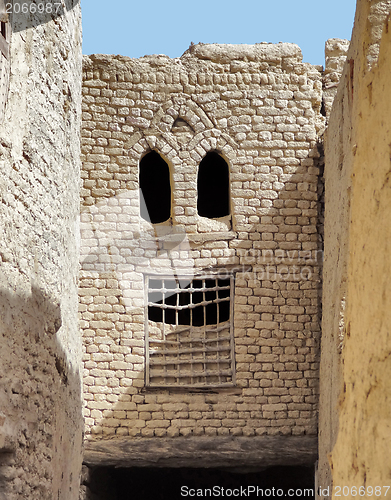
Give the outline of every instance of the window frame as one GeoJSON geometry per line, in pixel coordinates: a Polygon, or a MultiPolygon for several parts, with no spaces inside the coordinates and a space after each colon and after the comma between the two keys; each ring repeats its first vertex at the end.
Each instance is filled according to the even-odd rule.
{"type": "Polygon", "coordinates": [[[234,276],[230,274],[223,278],[217,273],[192,276],[176,276],[145,274],[144,279],[145,304],[144,308],[145,320],[145,384],[146,388],[173,389],[215,389],[236,386],[235,348],[233,323],[234,305],[234,276]],[[149,280],[163,280],[178,281],[176,290],[189,290],[178,286],[178,282],[183,280],[191,284],[195,281],[202,280],[229,280],[229,296],[230,312],[229,319],[220,324],[199,326],[187,325],[174,325],[162,322],[161,339],[151,339],[149,327],[148,307],[155,303],[149,302],[149,291],[154,289],[149,289],[149,280]],[[188,331],[190,336],[181,344],[205,344],[217,344],[215,350],[204,348],[204,352],[197,348],[190,347],[185,350],[196,352],[204,355],[204,363],[197,358],[192,357],[189,351],[189,364],[180,359],[180,346],[177,353],[179,363],[162,363],[158,365],[163,367],[164,375],[152,375],[151,368],[153,364],[150,357],[163,351],[153,351],[152,344],[159,346],[164,344],[181,345],[177,335],[188,331]],[[219,352],[229,352],[229,362],[216,354],[216,360],[206,359],[207,354],[219,352]],[[180,365],[190,366],[191,375],[184,375],[180,373],[180,365]],[[209,372],[205,367],[209,364],[217,365],[218,372],[209,372]],[[180,378],[198,379],[193,383],[179,383],[180,378]],[[203,371],[193,372],[193,365],[204,365],[203,371]],[[175,373],[167,373],[167,365],[176,365],[175,373]],[[166,340],[166,334],[177,336],[177,341],[166,340]],[[228,330],[229,337],[219,337],[219,333],[228,330]],[[224,342],[228,341],[230,345],[219,348],[218,342],[224,342]],[[153,378],[164,378],[163,383],[154,382],[153,378]],[[195,333],[203,333],[203,337],[191,337],[195,333]],[[218,377],[219,381],[208,382],[207,380],[218,377]],[[228,364],[228,370],[223,370],[220,366],[228,364]],[[175,383],[168,383],[167,378],[175,379],[175,383]],[[222,377],[230,378],[230,381],[221,381],[222,377]],[[216,338],[206,336],[216,333],[216,338]],[[166,327],[170,327],[167,332],[166,327]],[[202,377],[203,382],[199,381],[202,377]],[[189,339],[193,338],[193,342],[189,339]]]}

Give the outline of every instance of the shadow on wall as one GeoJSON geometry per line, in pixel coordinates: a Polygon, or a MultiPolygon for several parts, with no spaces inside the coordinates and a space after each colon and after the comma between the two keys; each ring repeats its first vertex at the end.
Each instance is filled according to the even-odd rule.
{"type": "MultiPolygon", "coordinates": [[[[87,352],[101,362],[96,363],[96,376],[106,380],[101,386],[95,386],[91,376],[86,382],[86,402],[96,399],[96,404],[89,415],[97,422],[92,431],[92,437],[128,436],[133,437],[170,437],[196,435],[191,427],[186,428],[174,427],[167,424],[170,418],[183,422],[183,415],[188,413],[188,405],[183,400],[183,390],[176,388],[144,389],[144,352],[143,331],[139,332],[139,348],[130,347],[131,341],[107,322],[102,321],[98,339],[90,338],[91,330],[84,339],[87,352]],[[150,410],[159,394],[174,396],[178,414],[165,417],[161,416],[161,423],[154,421],[150,410]],[[109,376],[115,364],[115,354],[120,346],[128,346],[127,367],[122,363],[123,378],[109,376]],[[111,404],[98,404],[107,397],[111,404]]],[[[277,238],[270,237],[270,228],[265,230],[259,216],[259,222],[245,225],[235,223],[235,206],[233,210],[233,230],[249,232],[249,239],[253,241],[253,249],[242,251],[239,266],[237,256],[227,259],[226,269],[228,274],[236,270],[238,279],[259,280],[258,287],[273,287],[274,297],[287,300],[294,290],[301,291],[318,286],[318,296],[320,292],[319,276],[315,277],[319,285],[308,283],[311,278],[306,270],[303,275],[301,271],[304,267],[316,275],[321,267],[323,204],[322,157],[314,163],[320,170],[317,193],[281,188],[275,200],[259,200],[262,216],[266,218],[278,217],[283,219],[289,211],[299,206],[301,211],[308,211],[308,221],[303,223],[310,225],[316,219],[317,229],[299,232],[293,222],[286,222],[281,231],[281,222],[275,222],[277,238]],[[285,250],[285,255],[277,263],[267,248],[285,250]],[[303,247],[303,242],[309,242],[312,249],[300,258],[299,253],[303,247]],[[295,273],[294,269],[299,261],[301,266],[295,273]]],[[[138,274],[144,265],[146,273],[151,272],[151,258],[155,269],[159,267],[159,262],[169,261],[172,278],[183,273],[184,260],[191,260],[191,252],[200,248],[202,244],[190,240],[181,228],[173,226],[152,226],[134,240],[134,227],[123,225],[122,240],[115,231],[111,233],[115,225],[91,223],[88,245],[92,245],[93,251],[82,261],[82,268],[88,272],[100,269],[95,278],[106,280],[115,304],[123,308],[124,316],[133,314],[128,292],[133,272],[133,266],[126,267],[126,256],[131,256],[133,251],[141,247],[146,250],[145,255],[137,252],[138,274]],[[171,237],[171,247],[163,245],[171,237]]],[[[318,362],[319,330],[311,331],[308,326],[302,331],[286,326],[283,319],[271,333],[271,339],[286,339],[297,349],[311,345],[306,342],[314,333],[316,350],[314,362],[318,362]]],[[[121,205],[134,211],[124,211],[124,215],[135,212],[129,200],[135,197],[124,192],[113,198],[100,199],[95,206],[82,208],[82,213],[98,215],[96,221],[105,221],[105,215],[115,206],[119,214],[121,205]]],[[[195,400],[201,397],[208,412],[218,411],[213,407],[220,402],[218,391],[210,389],[207,394],[192,394],[195,400]]],[[[263,435],[268,433],[266,427],[271,425],[270,418],[263,415],[261,404],[258,411],[253,413],[254,426],[264,427],[263,435]]],[[[240,404],[243,396],[234,394],[223,396],[240,404]]],[[[320,297],[318,297],[318,315],[306,320],[320,323],[320,297]]],[[[260,337],[256,344],[261,352],[262,341],[267,346],[267,339],[260,337]]],[[[194,276],[194,261],[185,274],[194,276]]],[[[218,266],[203,271],[223,271],[225,266],[218,266]]],[[[140,290],[139,307],[143,307],[144,292],[140,290]]],[[[96,285],[86,279],[86,287],[96,285]]],[[[243,318],[239,318],[236,326],[241,327],[243,318]]],[[[291,182],[295,182],[295,171],[291,176],[291,182]]],[[[313,150],[311,154],[319,157],[318,151],[313,150]]],[[[254,206],[254,216],[260,208],[254,206]]],[[[316,411],[311,417],[316,423],[316,411]]],[[[221,431],[216,426],[216,437],[221,431]]],[[[204,434],[200,427],[198,434],[204,434]]],[[[138,325],[143,330],[144,323],[138,325]]],[[[197,269],[197,274],[203,270],[197,269]]],[[[258,434],[253,430],[252,435],[258,434]]]]}
{"type": "Polygon", "coordinates": [[[39,289],[26,283],[26,293],[12,293],[17,277],[9,268],[8,281],[5,273],[1,273],[0,308],[0,500],[22,498],[38,500],[45,498],[73,498],[76,494],[69,491],[77,486],[77,477],[81,461],[74,460],[74,447],[81,449],[82,432],[81,385],[80,374],[74,372],[67,362],[67,355],[57,339],[57,333],[61,327],[61,314],[60,305],[47,296],[39,289]],[[11,285],[5,289],[7,280],[11,285]]]}
{"type": "MultiPolygon", "coordinates": [[[[11,20],[12,30],[14,33],[26,30],[30,28],[45,24],[65,14],[63,3],[59,0],[39,0],[36,2],[22,2],[15,0],[5,0],[5,12],[11,20]]],[[[65,0],[65,7],[66,11],[72,10],[75,6],[79,4],[81,0],[65,0]]],[[[5,14],[1,10],[1,3],[0,5],[0,15],[5,14]]]]}

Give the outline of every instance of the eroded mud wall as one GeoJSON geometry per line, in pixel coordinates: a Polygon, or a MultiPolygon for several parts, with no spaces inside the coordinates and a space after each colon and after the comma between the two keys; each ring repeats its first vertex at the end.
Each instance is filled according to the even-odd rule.
{"type": "Polygon", "coordinates": [[[10,500],[23,498],[69,500],[78,498],[82,433],[80,365],[81,350],[77,319],[78,226],[80,162],[81,31],[80,6],[75,2],[66,1],[59,12],[49,11],[49,2],[44,13],[14,14],[5,18],[10,29],[8,67],[3,65],[2,78],[10,77],[3,87],[5,115],[0,126],[0,396],[0,498],[10,500]]]}
{"type": "Polygon", "coordinates": [[[387,447],[390,431],[389,409],[390,379],[390,367],[387,361],[390,350],[390,291],[389,278],[390,268],[389,245],[391,235],[390,216],[390,152],[389,139],[391,102],[389,94],[389,78],[391,63],[391,42],[389,30],[390,1],[370,2],[358,1],[354,30],[345,68],[331,114],[326,140],[326,170],[325,257],[324,271],[321,373],[319,483],[322,487],[335,486],[383,488],[376,493],[385,494],[384,486],[389,483],[390,457],[387,447]]]}

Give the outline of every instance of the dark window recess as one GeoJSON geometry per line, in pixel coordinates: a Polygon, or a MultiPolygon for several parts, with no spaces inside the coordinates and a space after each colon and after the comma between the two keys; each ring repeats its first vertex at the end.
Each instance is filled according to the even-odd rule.
{"type": "Polygon", "coordinates": [[[6,24],[5,22],[1,22],[0,25],[1,23],[1,34],[6,40],[6,24]]]}
{"type": "Polygon", "coordinates": [[[170,174],[168,165],[157,152],[151,151],[143,157],[140,163],[140,169],[139,178],[140,188],[142,195],[140,209],[140,214],[142,218],[154,224],[160,223],[169,219],[171,215],[171,195],[170,174]]]}
{"type": "Polygon", "coordinates": [[[148,304],[148,319],[155,322],[162,322],[173,325],[188,325],[195,326],[214,325],[230,320],[230,280],[214,279],[194,280],[184,288],[180,288],[174,280],[159,280],[149,279],[148,304]]]}
{"type": "Polygon", "coordinates": [[[199,215],[208,218],[217,218],[226,216],[230,214],[229,203],[229,169],[225,160],[216,152],[209,152],[200,163],[198,175],[198,196],[197,207],[199,215]]]}

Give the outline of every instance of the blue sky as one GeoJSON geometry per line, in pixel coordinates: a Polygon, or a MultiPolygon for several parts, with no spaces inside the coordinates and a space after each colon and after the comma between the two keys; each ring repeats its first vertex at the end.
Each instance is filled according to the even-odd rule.
{"type": "Polygon", "coordinates": [[[297,43],[302,48],[304,61],[314,64],[324,64],[324,43],[329,38],[350,38],[353,25],[356,0],[225,0],[149,0],[144,1],[120,0],[81,0],[83,19],[83,54],[98,53],[119,54],[137,58],[149,54],[165,54],[171,57],[178,57],[187,49],[191,42],[216,43],[228,43],[289,42],[297,43]]]}

